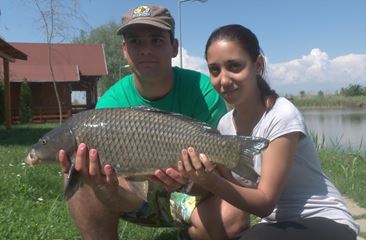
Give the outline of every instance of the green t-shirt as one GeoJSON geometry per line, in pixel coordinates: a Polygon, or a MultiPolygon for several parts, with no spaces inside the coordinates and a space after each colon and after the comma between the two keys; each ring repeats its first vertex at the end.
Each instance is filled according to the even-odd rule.
{"type": "Polygon", "coordinates": [[[138,106],[151,106],[163,110],[182,114],[193,118],[197,120],[209,123],[212,127],[216,127],[220,118],[226,113],[226,108],[225,103],[210,83],[208,76],[195,71],[174,67],[174,86],[166,96],[158,100],[150,100],[146,99],[140,95],[135,86],[133,79],[133,75],[127,75],[116,83],[109,89],[105,93],[97,102],[96,108],[112,108],[138,106]]]}

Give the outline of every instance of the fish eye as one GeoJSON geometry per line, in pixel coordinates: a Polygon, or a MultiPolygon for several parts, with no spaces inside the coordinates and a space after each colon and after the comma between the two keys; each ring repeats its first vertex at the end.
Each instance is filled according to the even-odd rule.
{"type": "Polygon", "coordinates": [[[47,144],[47,140],[43,138],[38,141],[43,145],[47,144]]]}

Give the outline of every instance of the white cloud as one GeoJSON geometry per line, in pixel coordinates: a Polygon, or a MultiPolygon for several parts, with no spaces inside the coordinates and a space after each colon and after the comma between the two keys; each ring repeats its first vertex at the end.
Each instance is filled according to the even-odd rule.
{"type": "MultiPolygon", "coordinates": [[[[206,62],[206,60],[202,57],[193,56],[189,55],[187,51],[183,48],[182,47],[183,64],[183,68],[195,70],[203,73],[208,74],[208,70],[206,62]]],[[[173,57],[172,65],[175,66],[180,66],[180,56],[178,52],[178,54],[174,59],[173,57]]]]}
{"type": "MultiPolygon", "coordinates": [[[[346,87],[350,84],[357,84],[366,85],[366,54],[349,54],[331,59],[326,52],[320,51],[322,50],[314,47],[309,54],[287,62],[277,63],[271,64],[267,57],[267,73],[266,77],[272,87],[280,94],[297,94],[301,91],[316,93],[320,90],[324,92],[334,92],[341,89],[342,87],[346,87]]],[[[206,62],[203,57],[192,56],[183,48],[183,68],[196,70],[208,74],[206,62]]],[[[173,66],[180,66],[179,54],[173,61],[173,66]]]]}
{"type": "Polygon", "coordinates": [[[333,92],[343,87],[347,87],[350,84],[357,84],[366,85],[366,55],[362,54],[349,54],[344,56],[340,56],[333,59],[329,58],[328,54],[315,47],[308,55],[304,56],[300,59],[295,59],[287,62],[272,64],[268,64],[267,74],[268,78],[275,89],[280,89],[279,93],[297,93],[301,90],[315,92],[321,90],[327,92],[333,92]]]}

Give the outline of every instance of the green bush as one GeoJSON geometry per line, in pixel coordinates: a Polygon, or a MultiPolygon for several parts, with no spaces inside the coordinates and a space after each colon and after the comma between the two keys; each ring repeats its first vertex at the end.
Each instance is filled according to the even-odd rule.
{"type": "Polygon", "coordinates": [[[365,96],[366,94],[366,87],[362,87],[361,85],[357,84],[351,84],[346,88],[342,88],[341,90],[341,94],[343,94],[345,96],[365,96]]]}
{"type": "Polygon", "coordinates": [[[31,96],[31,90],[27,82],[25,81],[23,81],[21,85],[20,92],[20,119],[21,123],[29,123],[31,120],[32,115],[31,106],[32,97],[31,96]]]}
{"type": "Polygon", "coordinates": [[[5,117],[5,111],[4,94],[4,88],[3,83],[4,82],[0,81],[0,124],[4,123],[5,117]]]}

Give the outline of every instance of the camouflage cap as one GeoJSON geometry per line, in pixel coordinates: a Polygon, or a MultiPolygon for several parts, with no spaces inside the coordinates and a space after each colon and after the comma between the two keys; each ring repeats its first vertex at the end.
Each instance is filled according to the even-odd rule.
{"type": "Polygon", "coordinates": [[[152,6],[145,5],[132,9],[131,9],[122,17],[121,21],[122,25],[120,27],[117,32],[118,35],[122,35],[125,30],[130,26],[137,24],[145,24],[154,26],[163,29],[170,31],[174,35],[175,22],[169,11],[165,7],[159,6],[152,6]]]}

